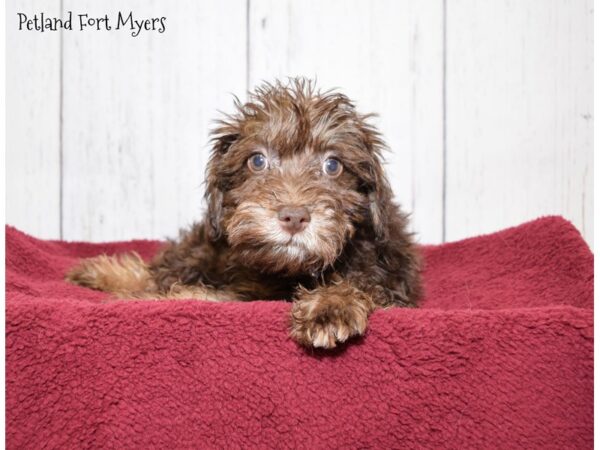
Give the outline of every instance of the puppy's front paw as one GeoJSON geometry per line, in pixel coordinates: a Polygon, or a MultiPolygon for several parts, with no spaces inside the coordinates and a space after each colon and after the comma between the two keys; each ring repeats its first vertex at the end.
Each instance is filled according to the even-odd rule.
{"type": "Polygon", "coordinates": [[[321,287],[311,291],[301,290],[297,296],[292,309],[292,322],[291,337],[300,344],[309,347],[334,348],[339,343],[343,343],[351,337],[363,335],[367,328],[368,316],[373,309],[373,303],[370,297],[363,292],[346,283],[342,283],[334,285],[321,287]]]}

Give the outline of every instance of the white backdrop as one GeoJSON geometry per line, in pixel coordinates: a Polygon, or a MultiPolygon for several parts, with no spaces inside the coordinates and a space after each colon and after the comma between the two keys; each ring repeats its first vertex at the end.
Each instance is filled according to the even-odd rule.
{"type": "Polygon", "coordinates": [[[392,150],[386,167],[398,200],[413,217],[413,227],[422,243],[435,243],[493,231],[547,214],[563,214],[593,243],[593,0],[402,0],[251,0],[171,1],[7,0],[7,222],[38,237],[97,241],[174,236],[178,228],[199,218],[202,210],[202,182],[208,151],[208,131],[219,110],[231,112],[231,93],[243,99],[247,90],[263,80],[300,75],[316,78],[322,88],[338,87],[357,102],[361,111],[379,113],[378,123],[392,150]],[[31,15],[42,12],[58,17],[67,11],[102,16],[132,11],[136,18],[167,17],[165,33],[145,32],[134,38],[124,31],[75,31],[52,32],[18,31],[17,11],[31,15]]]}

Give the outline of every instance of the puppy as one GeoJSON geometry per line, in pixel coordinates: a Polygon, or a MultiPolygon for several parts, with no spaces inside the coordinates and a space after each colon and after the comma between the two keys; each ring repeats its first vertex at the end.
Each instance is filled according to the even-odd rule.
{"type": "Polygon", "coordinates": [[[171,243],[147,265],[136,253],[112,257],[104,256],[83,260],[67,274],[67,280],[79,285],[110,292],[121,298],[194,298],[217,301],[282,299],[292,301],[291,337],[303,346],[331,348],[365,332],[369,314],[378,307],[414,306],[420,294],[419,258],[411,236],[407,231],[407,217],[392,200],[392,193],[381,164],[384,143],[380,134],[368,121],[370,115],[360,115],[347,97],[334,91],[320,92],[306,79],[293,79],[286,83],[264,84],[253,92],[246,103],[235,102],[236,112],[220,121],[213,132],[212,149],[206,173],[206,198],[208,206],[203,221],[182,232],[179,240],[171,243]]]}

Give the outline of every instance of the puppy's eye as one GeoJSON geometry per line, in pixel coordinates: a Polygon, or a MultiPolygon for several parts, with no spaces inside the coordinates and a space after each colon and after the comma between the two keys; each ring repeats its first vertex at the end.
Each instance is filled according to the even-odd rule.
{"type": "Polygon", "coordinates": [[[262,171],[268,167],[268,161],[264,154],[256,153],[249,158],[247,162],[248,166],[252,172],[258,172],[262,171]]]}
{"type": "Polygon", "coordinates": [[[338,160],[334,158],[329,158],[324,161],[323,167],[323,171],[328,175],[332,177],[336,177],[340,175],[342,171],[343,167],[342,163],[338,160]]]}

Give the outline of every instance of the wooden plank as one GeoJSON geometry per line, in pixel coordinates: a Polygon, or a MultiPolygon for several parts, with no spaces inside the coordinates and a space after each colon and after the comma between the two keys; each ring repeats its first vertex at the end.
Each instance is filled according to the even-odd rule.
{"type": "Polygon", "coordinates": [[[18,31],[18,11],[32,17],[36,13],[43,11],[51,15],[60,16],[60,4],[59,0],[47,1],[35,0],[23,1],[9,0],[6,4],[6,164],[6,222],[26,232],[41,238],[60,238],[60,32],[18,31]]]}
{"type": "Polygon", "coordinates": [[[413,213],[413,227],[423,242],[439,242],[442,237],[442,71],[442,1],[431,2],[380,0],[372,2],[339,0],[325,2],[314,0],[301,2],[276,0],[254,0],[250,2],[249,37],[249,83],[251,87],[263,80],[272,81],[275,77],[305,76],[317,79],[318,85],[325,89],[337,87],[355,101],[362,112],[378,112],[380,117],[376,121],[392,150],[388,157],[387,171],[397,198],[405,209],[413,213]]]}
{"type": "Polygon", "coordinates": [[[443,30],[444,14],[443,1],[414,1],[409,3],[410,7],[409,21],[410,25],[409,43],[410,47],[410,78],[409,91],[410,106],[408,130],[402,132],[408,132],[411,140],[409,146],[413,162],[411,169],[413,227],[426,243],[439,243],[443,241],[444,140],[443,129],[444,118],[443,99],[443,67],[444,61],[443,30]]]}
{"type": "Polygon", "coordinates": [[[179,228],[201,217],[204,171],[208,155],[208,131],[219,109],[231,109],[231,92],[243,96],[246,85],[246,0],[210,1],[129,1],[125,9],[121,1],[104,2],[65,0],[65,9],[101,16],[107,13],[116,20],[117,13],[132,11],[136,19],[166,16],[164,33],[144,31],[136,38],[124,30],[77,32],[65,33],[64,50],[64,233],[67,238],[97,241],[138,237],[161,238],[174,235],[179,228]]]}
{"type": "Polygon", "coordinates": [[[592,168],[593,152],[593,58],[593,3],[589,0],[571,1],[551,0],[523,2],[504,0],[483,3],[473,0],[448,1],[447,33],[447,237],[451,240],[496,230],[547,214],[560,214],[573,222],[582,232],[589,243],[593,243],[593,172],[592,168]]]}

